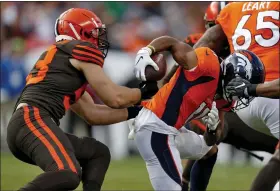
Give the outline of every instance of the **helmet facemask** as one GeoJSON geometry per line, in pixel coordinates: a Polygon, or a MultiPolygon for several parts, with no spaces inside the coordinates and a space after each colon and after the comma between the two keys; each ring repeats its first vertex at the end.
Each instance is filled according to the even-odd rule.
{"type": "MultiPolygon", "coordinates": [[[[246,98],[242,97],[234,96],[226,92],[226,87],[230,81],[234,78],[239,76],[240,77],[246,79],[246,76],[248,80],[249,80],[247,76],[244,75],[249,74],[242,70],[245,68],[238,68],[241,66],[239,65],[241,62],[240,57],[239,57],[235,55],[231,55],[221,62],[221,75],[220,75],[222,94],[224,99],[231,104],[234,103],[233,110],[236,111],[244,108],[247,107],[254,97],[250,97],[246,98]]],[[[244,64],[243,62],[241,65],[244,64]]]]}
{"type": "Polygon", "coordinates": [[[101,28],[97,28],[98,32],[98,38],[97,45],[98,43],[98,48],[102,51],[104,59],[107,56],[110,45],[108,41],[107,34],[107,30],[105,26],[106,25],[102,25],[102,27],[101,28]]]}
{"type": "Polygon", "coordinates": [[[104,58],[107,56],[108,50],[110,46],[110,45],[107,38],[107,30],[105,26],[106,25],[102,25],[102,27],[99,27],[94,29],[90,32],[89,33],[85,32],[84,35],[84,36],[89,39],[90,42],[92,42],[97,45],[99,50],[101,50],[104,58]]]}

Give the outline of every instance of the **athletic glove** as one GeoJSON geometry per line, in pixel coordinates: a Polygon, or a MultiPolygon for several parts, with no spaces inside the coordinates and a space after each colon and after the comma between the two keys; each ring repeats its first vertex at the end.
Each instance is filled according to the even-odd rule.
{"type": "Polygon", "coordinates": [[[151,48],[145,47],[141,49],[137,53],[135,61],[134,72],[136,76],[136,78],[142,81],[146,81],[145,70],[145,68],[149,65],[153,67],[157,72],[159,69],[156,63],[151,59],[150,55],[153,53],[151,48]]]}
{"type": "Polygon", "coordinates": [[[205,124],[206,124],[207,128],[211,131],[215,131],[219,123],[220,122],[218,109],[216,107],[216,103],[217,102],[213,101],[211,110],[210,111],[207,116],[203,117],[202,119],[205,124]]]}
{"type": "Polygon", "coordinates": [[[139,88],[141,91],[141,100],[149,99],[153,96],[158,92],[158,88],[157,83],[156,81],[145,81],[147,82],[143,82],[139,84],[139,88]]]}
{"type": "Polygon", "coordinates": [[[236,96],[241,97],[248,98],[251,96],[257,96],[256,93],[256,84],[252,84],[248,81],[240,77],[235,77],[237,78],[232,79],[228,84],[225,89],[226,89],[226,93],[227,93],[231,96],[236,96]]]}
{"type": "Polygon", "coordinates": [[[139,105],[135,105],[135,106],[128,107],[127,109],[128,113],[128,117],[127,120],[131,119],[136,117],[142,108],[143,107],[139,105]]]}

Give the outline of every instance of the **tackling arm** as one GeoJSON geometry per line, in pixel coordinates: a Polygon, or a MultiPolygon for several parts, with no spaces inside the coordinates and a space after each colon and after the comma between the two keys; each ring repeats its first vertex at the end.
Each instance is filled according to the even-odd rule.
{"type": "Polygon", "coordinates": [[[115,108],[123,108],[131,106],[139,102],[141,98],[141,90],[136,88],[131,89],[126,87],[116,85],[107,77],[100,66],[90,63],[79,61],[75,59],[70,59],[71,64],[76,68],[84,73],[85,76],[88,82],[94,90],[98,96],[104,103],[110,107],[115,108]]]}
{"type": "Polygon", "coordinates": [[[258,96],[272,98],[279,99],[280,97],[280,79],[278,79],[262,84],[257,84],[256,87],[256,93],[258,96]]]}
{"type": "Polygon", "coordinates": [[[230,81],[226,87],[226,91],[230,94],[228,95],[234,96],[247,97],[252,96],[256,97],[257,96],[270,98],[279,99],[280,95],[280,79],[278,79],[262,84],[252,84],[248,81],[240,77],[236,77],[230,81]]]}
{"type": "Polygon", "coordinates": [[[74,104],[71,107],[72,110],[81,117],[88,123],[91,125],[107,125],[127,120],[128,116],[128,112],[127,109],[113,109],[109,107],[104,105],[94,104],[94,102],[92,98],[89,94],[88,92],[85,92],[81,98],[74,104]]]}
{"type": "Polygon", "coordinates": [[[227,38],[222,28],[219,24],[216,25],[208,29],[204,34],[193,47],[195,49],[201,47],[208,47],[214,51],[219,55],[220,53],[223,49],[226,42],[227,42],[227,38]]]}

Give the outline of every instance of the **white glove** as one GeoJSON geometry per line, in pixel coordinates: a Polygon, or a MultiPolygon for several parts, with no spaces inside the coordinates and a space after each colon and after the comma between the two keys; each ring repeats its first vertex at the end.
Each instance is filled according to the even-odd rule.
{"type": "Polygon", "coordinates": [[[135,118],[131,119],[127,121],[128,122],[128,126],[130,131],[128,135],[128,140],[134,140],[135,136],[135,127],[134,122],[135,124],[135,118]]]}
{"type": "Polygon", "coordinates": [[[207,116],[203,117],[202,119],[205,124],[206,124],[209,129],[213,131],[216,130],[217,127],[219,123],[220,122],[218,109],[216,107],[216,103],[217,102],[213,101],[211,110],[210,111],[207,116]]]}
{"type": "Polygon", "coordinates": [[[146,81],[145,70],[146,66],[151,65],[157,72],[159,69],[156,63],[151,59],[150,55],[152,54],[152,50],[150,48],[146,47],[145,47],[141,49],[140,49],[137,54],[135,59],[134,74],[135,74],[137,79],[144,81],[146,81]]]}

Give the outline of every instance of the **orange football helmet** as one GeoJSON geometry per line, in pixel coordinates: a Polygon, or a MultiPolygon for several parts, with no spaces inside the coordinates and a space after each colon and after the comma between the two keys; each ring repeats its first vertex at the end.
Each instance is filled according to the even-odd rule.
{"type": "Polygon", "coordinates": [[[211,3],[208,7],[205,14],[204,18],[205,22],[205,25],[206,29],[207,29],[215,25],[215,21],[217,18],[220,12],[229,2],[221,1],[219,2],[211,2],[211,3]]]}
{"type": "Polygon", "coordinates": [[[64,39],[69,40],[82,40],[87,41],[98,47],[103,53],[104,58],[106,57],[109,47],[109,43],[107,39],[107,31],[105,26],[97,16],[92,12],[86,9],[76,8],[71,8],[60,15],[55,24],[55,30],[56,42],[64,39]]]}

